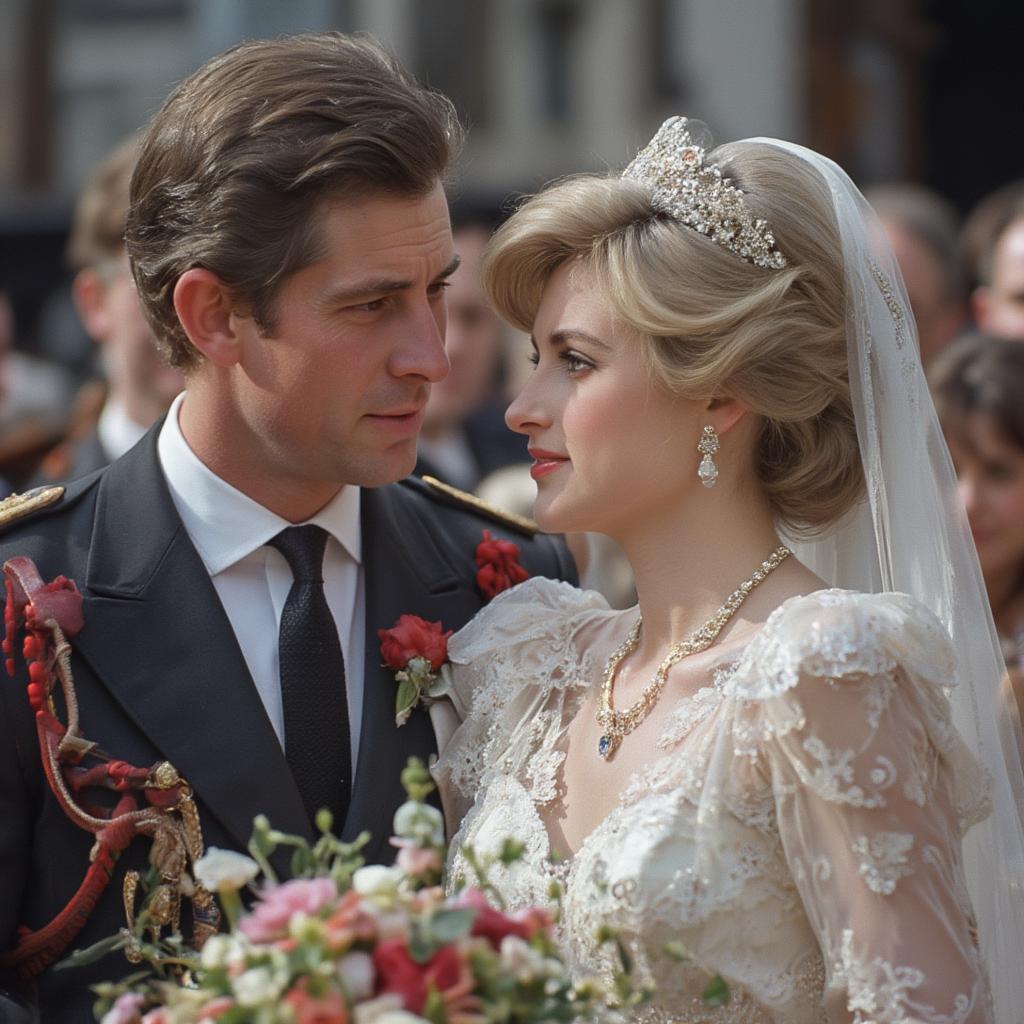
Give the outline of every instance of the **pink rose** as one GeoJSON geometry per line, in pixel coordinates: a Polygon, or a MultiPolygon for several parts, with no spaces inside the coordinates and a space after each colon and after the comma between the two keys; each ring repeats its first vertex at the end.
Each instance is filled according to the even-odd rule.
{"type": "Polygon", "coordinates": [[[369,911],[361,896],[353,890],[348,890],[328,917],[325,923],[325,941],[328,947],[334,954],[348,950],[355,942],[373,942],[377,937],[378,922],[376,917],[369,911]]]}
{"type": "Polygon", "coordinates": [[[336,883],[331,878],[314,878],[310,879],[295,879],[264,890],[254,909],[239,922],[239,929],[253,942],[269,942],[286,936],[290,921],[293,915],[300,913],[313,916],[336,900],[338,896],[336,883]]]}
{"type": "Polygon", "coordinates": [[[101,1024],[139,1024],[141,1017],[141,1010],[145,1002],[145,996],[130,991],[118,996],[110,1010],[103,1016],[101,1024]]]}
{"type": "Polygon", "coordinates": [[[199,1012],[199,1024],[206,1024],[206,1022],[216,1020],[235,1007],[235,1000],[229,996],[220,996],[203,1005],[199,1012]]]}
{"type": "Polygon", "coordinates": [[[408,876],[413,878],[440,871],[442,866],[440,852],[435,848],[424,848],[398,840],[393,839],[392,844],[397,845],[401,844],[396,859],[397,866],[408,876]]]}
{"type": "Polygon", "coordinates": [[[301,981],[285,995],[283,1001],[294,1013],[295,1024],[348,1024],[348,1015],[343,998],[340,993],[333,991],[328,992],[322,997],[315,997],[309,994],[301,981]]]}
{"type": "Polygon", "coordinates": [[[422,657],[430,662],[432,672],[438,671],[447,659],[447,642],[453,631],[444,632],[440,622],[430,623],[415,615],[405,614],[400,617],[391,628],[378,630],[378,635],[385,664],[395,671],[405,670],[413,658],[422,657]]]}

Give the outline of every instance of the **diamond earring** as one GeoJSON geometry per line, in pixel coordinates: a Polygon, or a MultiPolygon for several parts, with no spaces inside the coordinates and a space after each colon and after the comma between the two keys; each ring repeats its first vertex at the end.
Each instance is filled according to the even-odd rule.
{"type": "Polygon", "coordinates": [[[713,459],[713,455],[719,451],[720,447],[719,439],[713,427],[707,424],[703,429],[703,433],[700,441],[696,447],[703,456],[698,468],[698,476],[705,488],[711,488],[715,486],[719,473],[718,469],[713,459]]]}

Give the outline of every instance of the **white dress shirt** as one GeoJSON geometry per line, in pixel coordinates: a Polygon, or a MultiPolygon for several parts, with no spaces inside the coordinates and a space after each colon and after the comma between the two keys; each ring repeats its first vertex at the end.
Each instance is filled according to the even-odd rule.
{"type": "MultiPolygon", "coordinates": [[[[158,438],[158,457],[177,510],[188,535],[204,563],[233,628],[246,663],[279,740],[284,744],[284,724],[279,672],[278,638],[282,611],[293,580],[289,566],[279,551],[266,546],[269,540],[292,525],[215,475],[188,446],[179,426],[178,416],[184,393],[173,402],[158,438]]],[[[363,699],[365,602],[361,557],[360,488],[347,485],[308,522],[323,527],[329,535],[324,560],[325,596],[336,623],[345,663],[353,774],[357,764],[363,699]]]]}

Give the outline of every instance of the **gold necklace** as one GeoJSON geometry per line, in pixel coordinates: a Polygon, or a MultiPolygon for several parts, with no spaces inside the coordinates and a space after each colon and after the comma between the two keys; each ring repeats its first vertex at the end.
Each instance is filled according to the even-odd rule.
{"type": "Polygon", "coordinates": [[[792,553],[787,547],[780,546],[765,560],[755,572],[732,593],[712,617],[686,638],[671,645],[667,655],[657,669],[654,676],[635,703],[623,711],[616,711],[611,704],[616,672],[622,660],[638,646],[642,625],[642,615],[638,618],[626,639],[611,655],[606,664],[597,715],[597,720],[603,731],[598,743],[598,755],[607,761],[611,759],[625,736],[636,728],[647,716],[658,700],[665,685],[669,669],[676,663],[689,655],[703,651],[711,646],[752,590],[756,587],[792,553]]]}

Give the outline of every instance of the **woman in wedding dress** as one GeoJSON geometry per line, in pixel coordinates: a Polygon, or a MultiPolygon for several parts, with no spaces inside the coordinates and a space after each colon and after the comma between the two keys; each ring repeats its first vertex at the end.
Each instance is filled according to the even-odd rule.
{"type": "Polygon", "coordinates": [[[528,436],[538,492],[535,515],[544,530],[605,532],[625,549],[635,574],[639,606],[623,612],[564,583],[534,578],[500,595],[450,641],[455,706],[463,720],[435,766],[453,836],[450,877],[471,876],[460,847],[495,853],[509,836],[525,845],[522,859],[489,876],[510,907],[545,902],[552,881],[564,888],[561,932],[580,975],[613,971],[612,946],[595,938],[601,923],[615,929],[657,991],[641,1019],[696,1022],[1019,1022],[1024,1011],[1020,973],[1022,850],[1015,740],[997,716],[998,654],[973,552],[957,508],[955,483],[921,374],[907,302],[895,263],[857,190],[834,164],[800,147],[762,138],[711,149],[697,123],[674,117],[619,177],[582,177],[556,184],[524,204],[494,238],[486,269],[492,299],[505,317],[532,334],[534,373],[507,413],[509,425],[528,436]],[[716,974],[729,985],[729,1004],[710,1008],[701,995],[716,974]]]}

